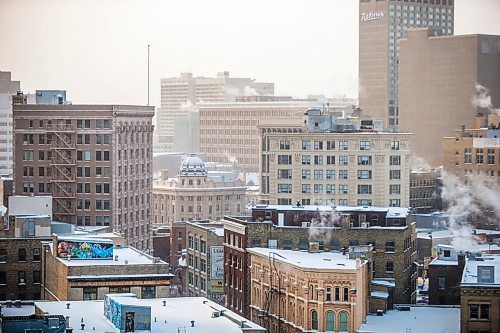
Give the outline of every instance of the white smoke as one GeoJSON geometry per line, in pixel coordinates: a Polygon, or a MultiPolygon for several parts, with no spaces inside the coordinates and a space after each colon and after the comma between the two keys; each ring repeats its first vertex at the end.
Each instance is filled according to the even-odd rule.
{"type": "Polygon", "coordinates": [[[322,211],[317,213],[319,214],[318,218],[312,218],[310,222],[309,233],[309,241],[323,241],[325,244],[330,242],[332,236],[333,228],[340,226],[340,222],[341,216],[333,208],[332,211],[322,211]]]}
{"type": "Polygon", "coordinates": [[[486,109],[491,113],[495,114],[500,115],[500,109],[496,109],[493,105],[491,100],[491,96],[489,94],[489,90],[485,87],[477,83],[476,84],[475,86],[476,90],[476,94],[472,99],[472,103],[474,107],[478,107],[481,108],[486,109]]]}
{"type": "Polygon", "coordinates": [[[225,151],[224,154],[224,155],[228,161],[230,163],[234,165],[238,164],[239,163],[237,159],[234,155],[230,154],[229,151],[225,151]]]}
{"type": "Polygon", "coordinates": [[[428,172],[432,170],[433,169],[429,163],[423,158],[412,154],[410,157],[410,167],[412,171],[423,171],[428,172]]]}
{"type": "Polygon", "coordinates": [[[471,224],[471,217],[478,217],[486,222],[493,222],[498,225],[500,217],[500,193],[495,181],[491,181],[484,177],[469,175],[467,185],[454,175],[443,172],[442,200],[447,208],[446,212],[449,216],[449,229],[453,237],[452,244],[458,251],[466,251],[471,249],[476,243],[473,237],[473,227],[471,224]],[[491,217],[484,213],[487,207],[493,209],[491,217]],[[490,219],[490,221],[485,221],[485,219],[490,219]]]}
{"type": "Polygon", "coordinates": [[[244,89],[244,96],[259,96],[259,94],[254,88],[249,86],[245,86],[244,89]]]}

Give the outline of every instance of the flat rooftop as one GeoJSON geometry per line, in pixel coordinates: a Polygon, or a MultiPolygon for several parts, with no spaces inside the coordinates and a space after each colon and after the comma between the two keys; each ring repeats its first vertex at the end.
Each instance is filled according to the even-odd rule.
{"type": "Polygon", "coordinates": [[[361,325],[357,332],[360,333],[399,333],[403,332],[420,333],[428,333],[432,332],[447,333],[453,333],[460,332],[460,306],[453,307],[417,306],[411,306],[409,311],[405,311],[391,310],[386,312],[383,316],[369,315],[366,318],[366,323],[361,325]]]}
{"type": "Polygon", "coordinates": [[[487,287],[500,288],[500,255],[492,254],[483,255],[480,257],[470,258],[466,261],[462,277],[461,286],[476,286],[487,287]],[[485,267],[492,267],[486,272],[483,271],[481,277],[480,269],[485,267]],[[489,278],[490,282],[486,282],[489,278]]]}
{"type": "Polygon", "coordinates": [[[404,207],[384,207],[362,206],[326,206],[304,205],[271,205],[259,204],[252,208],[252,210],[265,210],[288,211],[308,211],[335,212],[339,213],[346,212],[386,212],[388,217],[406,217],[409,213],[409,209],[404,207]]]}
{"type": "Polygon", "coordinates": [[[282,250],[278,249],[260,248],[247,248],[247,251],[253,254],[257,254],[266,257],[274,256],[275,260],[295,266],[299,268],[306,269],[352,270],[356,270],[356,259],[349,259],[348,254],[344,255],[336,252],[322,252],[312,253],[305,251],[282,250]]]}
{"type": "MultiPolygon", "coordinates": [[[[191,297],[156,299],[137,299],[133,297],[121,297],[113,294],[113,298],[119,298],[123,304],[146,306],[151,308],[151,331],[146,331],[156,333],[177,332],[179,327],[186,327],[186,332],[193,333],[221,332],[228,333],[242,333],[241,322],[248,328],[265,331],[262,327],[242,317],[220,305],[202,297],[191,297]],[[225,315],[214,318],[212,316],[214,312],[219,312],[223,310],[225,315]],[[191,321],[195,321],[195,325],[191,328],[191,321]],[[162,301],[166,302],[164,307],[162,301]]],[[[62,302],[34,302],[39,309],[47,314],[69,316],[70,326],[74,328],[75,332],[120,332],[104,315],[104,301],[66,301],[62,302]],[[81,323],[85,323],[85,329],[81,330],[81,323]],[[71,308],[67,309],[66,303],[70,303],[71,308]]]]}

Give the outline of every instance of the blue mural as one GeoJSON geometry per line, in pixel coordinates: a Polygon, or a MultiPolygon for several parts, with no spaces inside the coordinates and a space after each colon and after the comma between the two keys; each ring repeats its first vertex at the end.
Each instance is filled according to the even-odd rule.
{"type": "MultiPolygon", "coordinates": [[[[104,315],[112,324],[122,332],[149,331],[151,330],[151,310],[150,306],[132,305],[119,303],[121,302],[112,296],[114,295],[106,294],[104,302],[104,315]]],[[[136,300],[135,295],[127,294],[120,300],[125,302],[128,296],[136,300]]]]}
{"type": "Polygon", "coordinates": [[[120,304],[115,300],[108,295],[105,295],[104,314],[107,319],[117,328],[120,329],[121,327],[121,304],[120,304]]]}
{"type": "Polygon", "coordinates": [[[94,258],[103,259],[113,259],[113,243],[100,243],[88,241],[72,241],[62,240],[57,242],[57,256],[65,258],[69,256],[73,259],[96,259],[94,258]]]}

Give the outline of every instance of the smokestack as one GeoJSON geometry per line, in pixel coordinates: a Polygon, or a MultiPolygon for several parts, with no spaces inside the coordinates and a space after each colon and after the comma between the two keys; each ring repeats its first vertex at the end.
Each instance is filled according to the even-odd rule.
{"type": "Polygon", "coordinates": [[[463,123],[461,126],[461,137],[465,137],[465,126],[463,123]]]}

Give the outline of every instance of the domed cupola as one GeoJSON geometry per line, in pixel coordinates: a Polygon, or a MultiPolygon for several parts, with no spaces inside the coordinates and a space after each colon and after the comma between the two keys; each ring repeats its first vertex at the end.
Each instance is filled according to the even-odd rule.
{"type": "Polygon", "coordinates": [[[180,168],[179,173],[180,176],[207,176],[207,170],[206,170],[204,162],[195,154],[189,154],[183,161],[180,168]]]}

